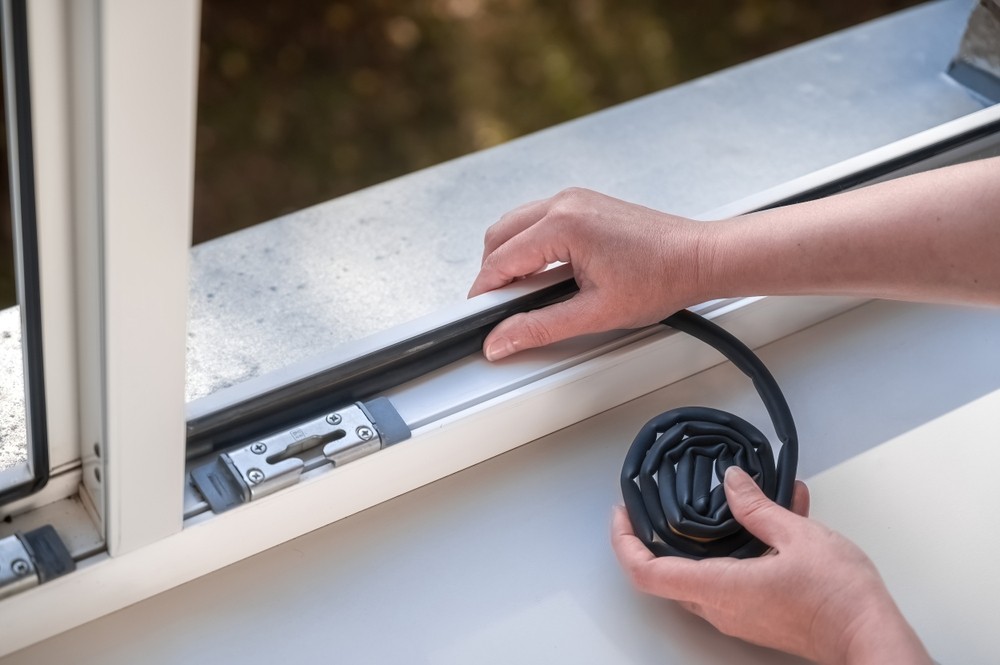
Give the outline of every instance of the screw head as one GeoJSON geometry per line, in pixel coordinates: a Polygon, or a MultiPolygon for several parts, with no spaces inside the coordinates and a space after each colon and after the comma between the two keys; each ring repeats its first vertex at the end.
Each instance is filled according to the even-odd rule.
{"type": "Polygon", "coordinates": [[[30,572],[31,568],[27,561],[21,559],[17,559],[12,562],[12,570],[15,575],[22,576],[27,574],[30,572]]]}
{"type": "Polygon", "coordinates": [[[339,425],[342,421],[342,417],[339,413],[334,413],[327,416],[326,419],[327,422],[332,425],[339,425]]]}
{"type": "Polygon", "coordinates": [[[374,433],[372,429],[366,426],[361,426],[356,429],[357,436],[361,439],[365,441],[372,439],[374,437],[374,433]]]}
{"type": "Polygon", "coordinates": [[[247,471],[247,478],[252,484],[257,484],[263,481],[266,475],[260,469],[252,468],[247,471]]]}
{"type": "Polygon", "coordinates": [[[258,454],[262,454],[267,451],[267,447],[265,443],[261,442],[258,442],[251,445],[250,449],[252,453],[258,454]]]}

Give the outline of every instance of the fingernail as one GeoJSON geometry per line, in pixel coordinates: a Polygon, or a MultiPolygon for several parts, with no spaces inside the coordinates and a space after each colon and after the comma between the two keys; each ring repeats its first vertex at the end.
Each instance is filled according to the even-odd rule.
{"type": "Polygon", "coordinates": [[[511,340],[505,337],[501,337],[492,341],[484,350],[484,354],[489,361],[496,361],[511,355],[514,351],[514,346],[511,340]]]}
{"type": "Polygon", "coordinates": [[[752,481],[747,473],[737,466],[731,466],[726,469],[724,478],[724,482],[730,489],[739,491],[747,488],[747,482],[752,483],[752,481]]]}

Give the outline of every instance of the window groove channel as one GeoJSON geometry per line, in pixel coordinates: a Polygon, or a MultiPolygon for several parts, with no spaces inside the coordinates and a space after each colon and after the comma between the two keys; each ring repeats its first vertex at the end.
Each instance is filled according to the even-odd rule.
{"type": "MultiPolygon", "coordinates": [[[[187,427],[188,459],[195,458],[295,424],[316,414],[375,396],[384,391],[435,370],[478,351],[489,331],[499,322],[515,313],[539,308],[567,298],[578,290],[575,280],[568,278],[460,318],[450,323],[435,325],[413,335],[380,348],[344,359],[323,370],[202,415],[189,416],[187,427]]],[[[556,269],[560,276],[568,274],[568,269],[556,269]]]]}

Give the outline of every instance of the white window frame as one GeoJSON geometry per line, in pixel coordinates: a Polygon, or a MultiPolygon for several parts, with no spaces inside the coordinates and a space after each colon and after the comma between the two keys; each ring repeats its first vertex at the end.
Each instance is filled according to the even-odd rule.
{"type": "Polygon", "coordinates": [[[85,496],[111,555],[125,554],[182,529],[184,454],[184,360],[193,178],[195,103],[200,11],[198,0],[159,2],[155,0],[39,0],[28,3],[40,249],[45,356],[52,468],[62,480],[10,510],[51,503],[83,480],[85,496]]]}
{"type": "MultiPolygon", "coordinates": [[[[2,601],[5,619],[0,628],[0,656],[212,571],[656,389],[719,362],[721,358],[691,339],[658,330],[544,361],[559,367],[455,412],[429,419],[414,432],[414,445],[399,445],[340,468],[311,474],[295,486],[220,515],[203,513],[184,522],[185,413],[184,378],[199,16],[198,0],[31,0],[32,90],[38,112],[35,125],[42,247],[47,369],[50,373],[49,414],[56,455],[71,482],[56,483],[44,500],[59,498],[81,475],[108,550],[83,562],[76,572],[2,601]]],[[[860,301],[845,299],[746,298],[717,309],[712,315],[754,347],[833,315],[860,301]]],[[[707,219],[741,213],[972,127],[1000,119],[1000,108],[992,107],[705,215],[707,219]]],[[[392,392],[397,400],[415,399],[425,379],[392,392]]]]}

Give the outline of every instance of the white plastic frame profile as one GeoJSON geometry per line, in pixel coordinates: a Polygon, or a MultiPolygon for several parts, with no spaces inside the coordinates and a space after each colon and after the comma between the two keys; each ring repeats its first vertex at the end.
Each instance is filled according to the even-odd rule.
{"type": "MultiPolygon", "coordinates": [[[[66,168],[40,168],[35,162],[35,193],[38,257],[42,267],[52,266],[49,274],[39,275],[41,318],[49,324],[42,327],[43,339],[39,340],[45,360],[42,385],[48,384],[46,402],[66,411],[67,418],[48,420],[47,431],[48,468],[43,471],[51,476],[79,464],[79,451],[76,443],[73,362],[73,337],[66,314],[73,310],[67,287],[72,264],[68,230],[60,225],[67,217],[64,208],[66,198],[59,193],[66,168]],[[67,373],[58,370],[68,366],[72,368],[67,373]]],[[[38,53],[29,39],[28,44],[30,99],[37,105],[40,97],[45,99],[38,108],[32,109],[31,124],[55,125],[51,119],[66,112],[59,104],[58,93],[53,95],[52,63],[64,54],[63,44],[55,44],[55,53],[38,53]]],[[[63,146],[62,136],[33,128],[32,142],[20,146],[19,134],[23,127],[8,133],[9,148],[21,168],[30,156],[17,154],[33,147],[34,155],[44,152],[52,153],[63,146]]],[[[30,459],[0,472],[0,489],[29,482],[33,476],[30,459]]],[[[4,504],[0,509],[0,515],[22,512],[48,500],[37,492],[22,499],[4,504]]],[[[38,7],[25,2],[28,13],[37,9],[37,15],[29,25],[49,25],[45,2],[38,7]]],[[[30,414],[38,405],[25,403],[29,448],[33,447],[36,435],[30,414]]],[[[22,308],[22,350],[36,343],[23,323],[25,314],[22,308]]],[[[11,189],[11,206],[20,208],[20,183],[11,189]]],[[[12,77],[4,82],[9,103],[17,94],[12,77]]],[[[24,370],[25,389],[30,385],[32,379],[26,364],[24,370]]],[[[23,263],[20,239],[15,248],[18,263],[23,263]]],[[[20,181],[19,168],[11,172],[12,181],[20,181]]],[[[23,308],[26,301],[19,293],[18,300],[23,308]]],[[[7,42],[5,50],[10,51],[14,48],[7,42]]],[[[33,393],[37,391],[26,391],[25,397],[33,393]]],[[[17,29],[7,25],[6,30],[17,29]]]]}
{"type": "Polygon", "coordinates": [[[73,239],[70,183],[69,104],[65,64],[70,60],[66,39],[57,39],[65,34],[63,16],[57,0],[34,0],[27,3],[29,36],[28,42],[31,83],[33,138],[35,153],[36,216],[38,231],[43,338],[50,466],[53,475],[79,463],[78,411],[76,397],[76,376],[75,319],[73,296],[73,239]]]}
{"type": "Polygon", "coordinates": [[[180,531],[185,451],[184,403],[188,270],[191,230],[200,3],[196,0],[101,0],[96,4],[97,28],[101,194],[100,273],[102,367],[105,528],[108,552],[116,557],[180,531]]]}
{"type": "MultiPolygon", "coordinates": [[[[96,140],[90,126],[73,117],[84,108],[73,92],[94,87],[93,80],[82,86],[79,75],[87,58],[80,57],[80,39],[71,40],[69,3],[62,0],[34,0],[28,3],[28,41],[31,91],[40,282],[40,293],[50,475],[50,482],[38,493],[1,507],[4,514],[17,515],[75,494],[81,481],[81,440],[98,440],[81,434],[81,400],[85,405],[93,392],[80,388],[78,364],[87,359],[87,345],[79,344],[79,316],[89,310],[79,302],[86,294],[79,281],[78,263],[87,268],[87,256],[73,247],[87,242],[86,226],[96,224],[89,202],[97,198],[94,170],[84,158],[95,153],[96,140]]],[[[93,3],[81,2],[77,9],[93,3]]],[[[96,260],[97,252],[87,252],[96,260]]]]}
{"type": "Polygon", "coordinates": [[[50,482],[36,494],[3,506],[4,514],[18,514],[64,497],[79,484],[80,453],[74,294],[71,171],[69,128],[69,96],[66,64],[70,61],[63,9],[59,0],[38,0],[27,4],[33,140],[35,153],[36,220],[38,228],[38,243],[43,331],[42,336],[46,395],[50,482]],[[51,482],[52,478],[74,474],[75,482],[51,482]]]}
{"type": "Polygon", "coordinates": [[[18,512],[63,498],[81,479],[111,555],[126,553],[181,530],[184,460],[184,384],[186,309],[193,187],[195,104],[200,8],[198,0],[32,0],[28,5],[38,197],[47,396],[53,470],[63,476],[52,487],[7,509],[18,512]]]}

